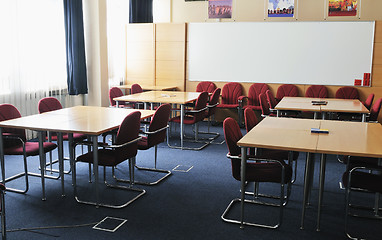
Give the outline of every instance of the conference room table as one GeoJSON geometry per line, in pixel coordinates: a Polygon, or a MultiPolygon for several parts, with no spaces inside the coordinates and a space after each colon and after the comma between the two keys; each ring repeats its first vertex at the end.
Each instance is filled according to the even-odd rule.
{"type": "MultiPolygon", "coordinates": [[[[178,88],[175,86],[170,86],[152,85],[140,85],[143,90],[146,91],[174,91],[178,88]]],[[[121,89],[128,90],[130,95],[131,91],[131,86],[134,84],[129,84],[125,85],[115,86],[121,89]]]]}
{"type": "Polygon", "coordinates": [[[191,92],[169,91],[149,91],[145,92],[139,93],[118,97],[113,99],[116,103],[117,107],[119,106],[119,102],[145,102],[145,110],[147,107],[147,103],[151,103],[151,110],[154,103],[163,103],[176,104],[180,105],[180,149],[184,149],[184,138],[183,134],[184,130],[184,124],[185,104],[193,102],[200,96],[200,92],[191,92]]]}
{"type": "Polygon", "coordinates": [[[320,154],[319,189],[317,220],[317,225],[316,230],[320,232],[320,224],[322,203],[324,190],[326,159],[326,154],[334,154],[382,158],[382,126],[378,123],[351,122],[343,121],[321,120],[267,117],[256,126],[242,138],[237,142],[241,149],[241,180],[241,224],[243,227],[244,211],[244,206],[243,202],[245,190],[245,171],[248,148],[265,148],[292,151],[306,152],[307,154],[305,169],[304,184],[304,192],[302,205],[301,228],[304,229],[304,221],[307,204],[314,172],[312,153],[320,154]],[[310,128],[328,129],[330,133],[312,133],[310,128]]]}
{"type": "Polygon", "coordinates": [[[366,121],[366,117],[369,111],[358,99],[348,99],[326,98],[320,98],[298,97],[285,97],[274,107],[277,111],[277,116],[280,116],[282,111],[308,111],[314,113],[314,119],[317,119],[317,113],[321,112],[323,115],[323,119],[326,119],[326,114],[331,112],[340,113],[347,113],[358,114],[362,115],[362,121],[364,122],[366,121]],[[311,101],[325,101],[327,104],[318,105],[314,105],[311,101]]]}
{"type": "MultiPolygon", "coordinates": [[[[98,191],[98,136],[106,132],[117,129],[127,115],[136,111],[141,111],[141,120],[151,117],[156,112],[152,110],[126,109],[90,106],[77,106],[28,116],[0,122],[0,135],[2,137],[3,128],[10,128],[27,129],[37,131],[40,148],[39,149],[41,174],[44,176],[46,161],[44,152],[42,146],[44,139],[44,131],[57,132],[58,137],[59,173],[61,180],[62,196],[65,196],[64,185],[63,162],[63,141],[62,137],[63,133],[69,133],[69,152],[71,164],[73,164],[74,159],[73,140],[73,133],[80,133],[88,135],[92,141],[94,160],[94,166],[96,201],[99,204],[98,191]]],[[[5,179],[5,170],[3,146],[3,138],[0,136],[0,150],[1,171],[3,182],[5,179]]],[[[42,186],[42,199],[45,200],[45,184],[44,177],[41,178],[42,186]]]]}

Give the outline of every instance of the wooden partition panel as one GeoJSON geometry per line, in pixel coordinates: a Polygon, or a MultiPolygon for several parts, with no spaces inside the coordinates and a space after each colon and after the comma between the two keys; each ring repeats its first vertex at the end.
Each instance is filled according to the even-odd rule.
{"type": "Polygon", "coordinates": [[[177,24],[171,23],[159,23],[155,25],[156,48],[155,51],[156,53],[155,84],[161,86],[177,86],[178,90],[185,91],[185,65],[186,43],[186,24],[184,23],[177,24]]]}
{"type": "Polygon", "coordinates": [[[126,84],[131,84],[138,83],[142,85],[155,85],[155,55],[154,28],[154,24],[127,24],[126,27],[126,84]]]}

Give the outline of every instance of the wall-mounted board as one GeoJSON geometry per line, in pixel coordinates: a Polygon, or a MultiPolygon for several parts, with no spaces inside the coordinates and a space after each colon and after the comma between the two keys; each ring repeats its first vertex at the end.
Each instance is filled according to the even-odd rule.
{"type": "Polygon", "coordinates": [[[188,44],[187,54],[188,80],[193,81],[255,82],[334,85],[354,85],[354,79],[363,79],[364,73],[370,73],[372,68],[373,49],[375,21],[358,21],[354,22],[230,22],[208,23],[188,23],[188,44]]]}

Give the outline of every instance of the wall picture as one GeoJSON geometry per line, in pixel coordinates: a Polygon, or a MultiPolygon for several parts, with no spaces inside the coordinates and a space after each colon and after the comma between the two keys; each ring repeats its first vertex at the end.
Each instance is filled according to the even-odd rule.
{"type": "Polygon", "coordinates": [[[358,0],[329,0],[329,9],[328,16],[356,16],[357,14],[358,0]]]}
{"type": "Polygon", "coordinates": [[[268,2],[268,17],[294,17],[294,7],[295,3],[293,2],[296,0],[267,0],[268,2]]]}
{"type": "Polygon", "coordinates": [[[208,12],[209,18],[231,18],[232,16],[232,0],[209,0],[208,8],[208,12]]]}

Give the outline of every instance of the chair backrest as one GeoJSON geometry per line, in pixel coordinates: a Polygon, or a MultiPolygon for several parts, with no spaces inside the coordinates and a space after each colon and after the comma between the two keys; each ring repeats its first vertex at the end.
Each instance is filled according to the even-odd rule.
{"type": "Polygon", "coordinates": [[[248,105],[259,106],[260,106],[259,99],[259,94],[261,93],[265,93],[269,88],[267,84],[263,83],[255,83],[251,85],[248,92],[248,105]]]}
{"type": "Polygon", "coordinates": [[[344,99],[359,99],[359,94],[357,89],[353,87],[349,86],[345,86],[340,88],[336,91],[335,98],[344,99]]]}
{"type": "Polygon", "coordinates": [[[212,106],[208,108],[208,112],[207,117],[212,116],[214,113],[215,115],[216,110],[216,106],[213,105],[217,105],[219,101],[221,90],[222,89],[219,88],[215,89],[209,101],[209,106],[212,106]]]}
{"type": "Polygon", "coordinates": [[[284,84],[280,86],[279,87],[276,94],[276,98],[277,100],[281,100],[282,98],[286,96],[293,97],[297,97],[298,95],[298,89],[296,85],[292,84],[284,84]]]}
{"type": "MultiPolygon", "coordinates": [[[[12,119],[19,118],[22,116],[21,115],[17,108],[14,106],[10,104],[1,104],[0,107],[0,121],[10,120],[12,119]]],[[[18,136],[24,140],[26,140],[26,136],[25,131],[24,129],[8,128],[3,128],[3,133],[8,133],[13,134],[18,136]]]]}
{"type": "Polygon", "coordinates": [[[242,94],[242,87],[240,83],[232,82],[231,82],[224,85],[222,91],[222,104],[238,104],[238,99],[242,94]]]}
{"type": "Polygon", "coordinates": [[[143,91],[142,87],[138,84],[133,84],[131,87],[131,94],[139,93],[143,92],[143,91]]]}
{"type": "Polygon", "coordinates": [[[244,112],[245,123],[246,131],[248,132],[254,127],[258,124],[258,120],[256,116],[254,111],[252,109],[248,108],[246,108],[244,112]]]}
{"type": "MultiPolygon", "coordinates": [[[[115,145],[120,145],[131,141],[139,137],[140,121],[141,113],[138,111],[131,113],[125,117],[120,126],[117,133],[115,145]]],[[[122,162],[125,160],[136,156],[137,152],[138,144],[138,140],[137,142],[121,147],[115,149],[115,157],[117,162],[122,162]]]]}
{"type": "MultiPolygon", "coordinates": [[[[171,111],[171,105],[169,104],[163,104],[157,108],[150,122],[149,131],[150,132],[154,132],[158,130],[167,126],[168,124],[171,111]]],[[[148,146],[150,147],[158,144],[164,141],[166,136],[166,130],[162,130],[164,131],[158,131],[160,132],[154,134],[150,134],[147,136],[148,146]]]]}
{"type": "Polygon", "coordinates": [[[382,102],[382,98],[379,98],[373,105],[371,109],[370,108],[370,112],[369,121],[376,121],[378,120],[378,116],[381,108],[382,102]]]}
{"type": "Polygon", "coordinates": [[[205,91],[209,93],[213,93],[217,87],[216,86],[213,82],[207,81],[203,82],[198,83],[197,87],[196,88],[196,92],[203,92],[205,91]]]}
{"type": "Polygon", "coordinates": [[[117,87],[113,87],[109,89],[109,97],[110,105],[112,106],[116,106],[116,101],[113,100],[113,98],[120,97],[124,95],[121,89],[117,87]]]}
{"type": "Polygon", "coordinates": [[[374,95],[375,96],[372,92],[363,103],[364,106],[369,110],[370,110],[372,103],[374,99],[374,95]]]}
{"type": "Polygon", "coordinates": [[[277,102],[270,90],[267,90],[266,93],[266,97],[268,101],[269,106],[271,109],[275,109],[275,108],[277,104],[277,102]]]}
{"type": "MultiPolygon", "coordinates": [[[[202,110],[200,109],[206,108],[208,101],[208,96],[209,96],[207,92],[202,92],[198,97],[195,104],[194,110],[202,110]]],[[[204,119],[205,115],[205,111],[201,111],[201,112],[193,114],[194,121],[197,122],[198,122],[204,119]]]]}
{"type": "MultiPolygon", "coordinates": [[[[223,124],[223,128],[225,139],[229,152],[230,156],[240,156],[241,152],[241,148],[237,146],[237,142],[242,138],[242,134],[240,128],[238,124],[234,119],[229,117],[224,120],[223,124]]],[[[237,180],[240,180],[240,173],[241,163],[240,159],[232,159],[231,157],[232,173],[233,177],[237,180]]]]}
{"type": "Polygon", "coordinates": [[[319,85],[313,85],[309,87],[308,87],[307,91],[306,89],[305,97],[318,98],[327,98],[328,96],[328,91],[326,87],[327,86],[319,85]]]}
{"type": "Polygon", "coordinates": [[[269,115],[270,115],[269,105],[265,94],[260,94],[259,97],[260,106],[262,111],[262,115],[266,116],[269,115]]]}
{"type": "Polygon", "coordinates": [[[57,99],[53,97],[48,97],[41,99],[38,103],[38,109],[39,113],[42,113],[57,110],[62,109],[62,106],[58,99],[57,99]]]}

